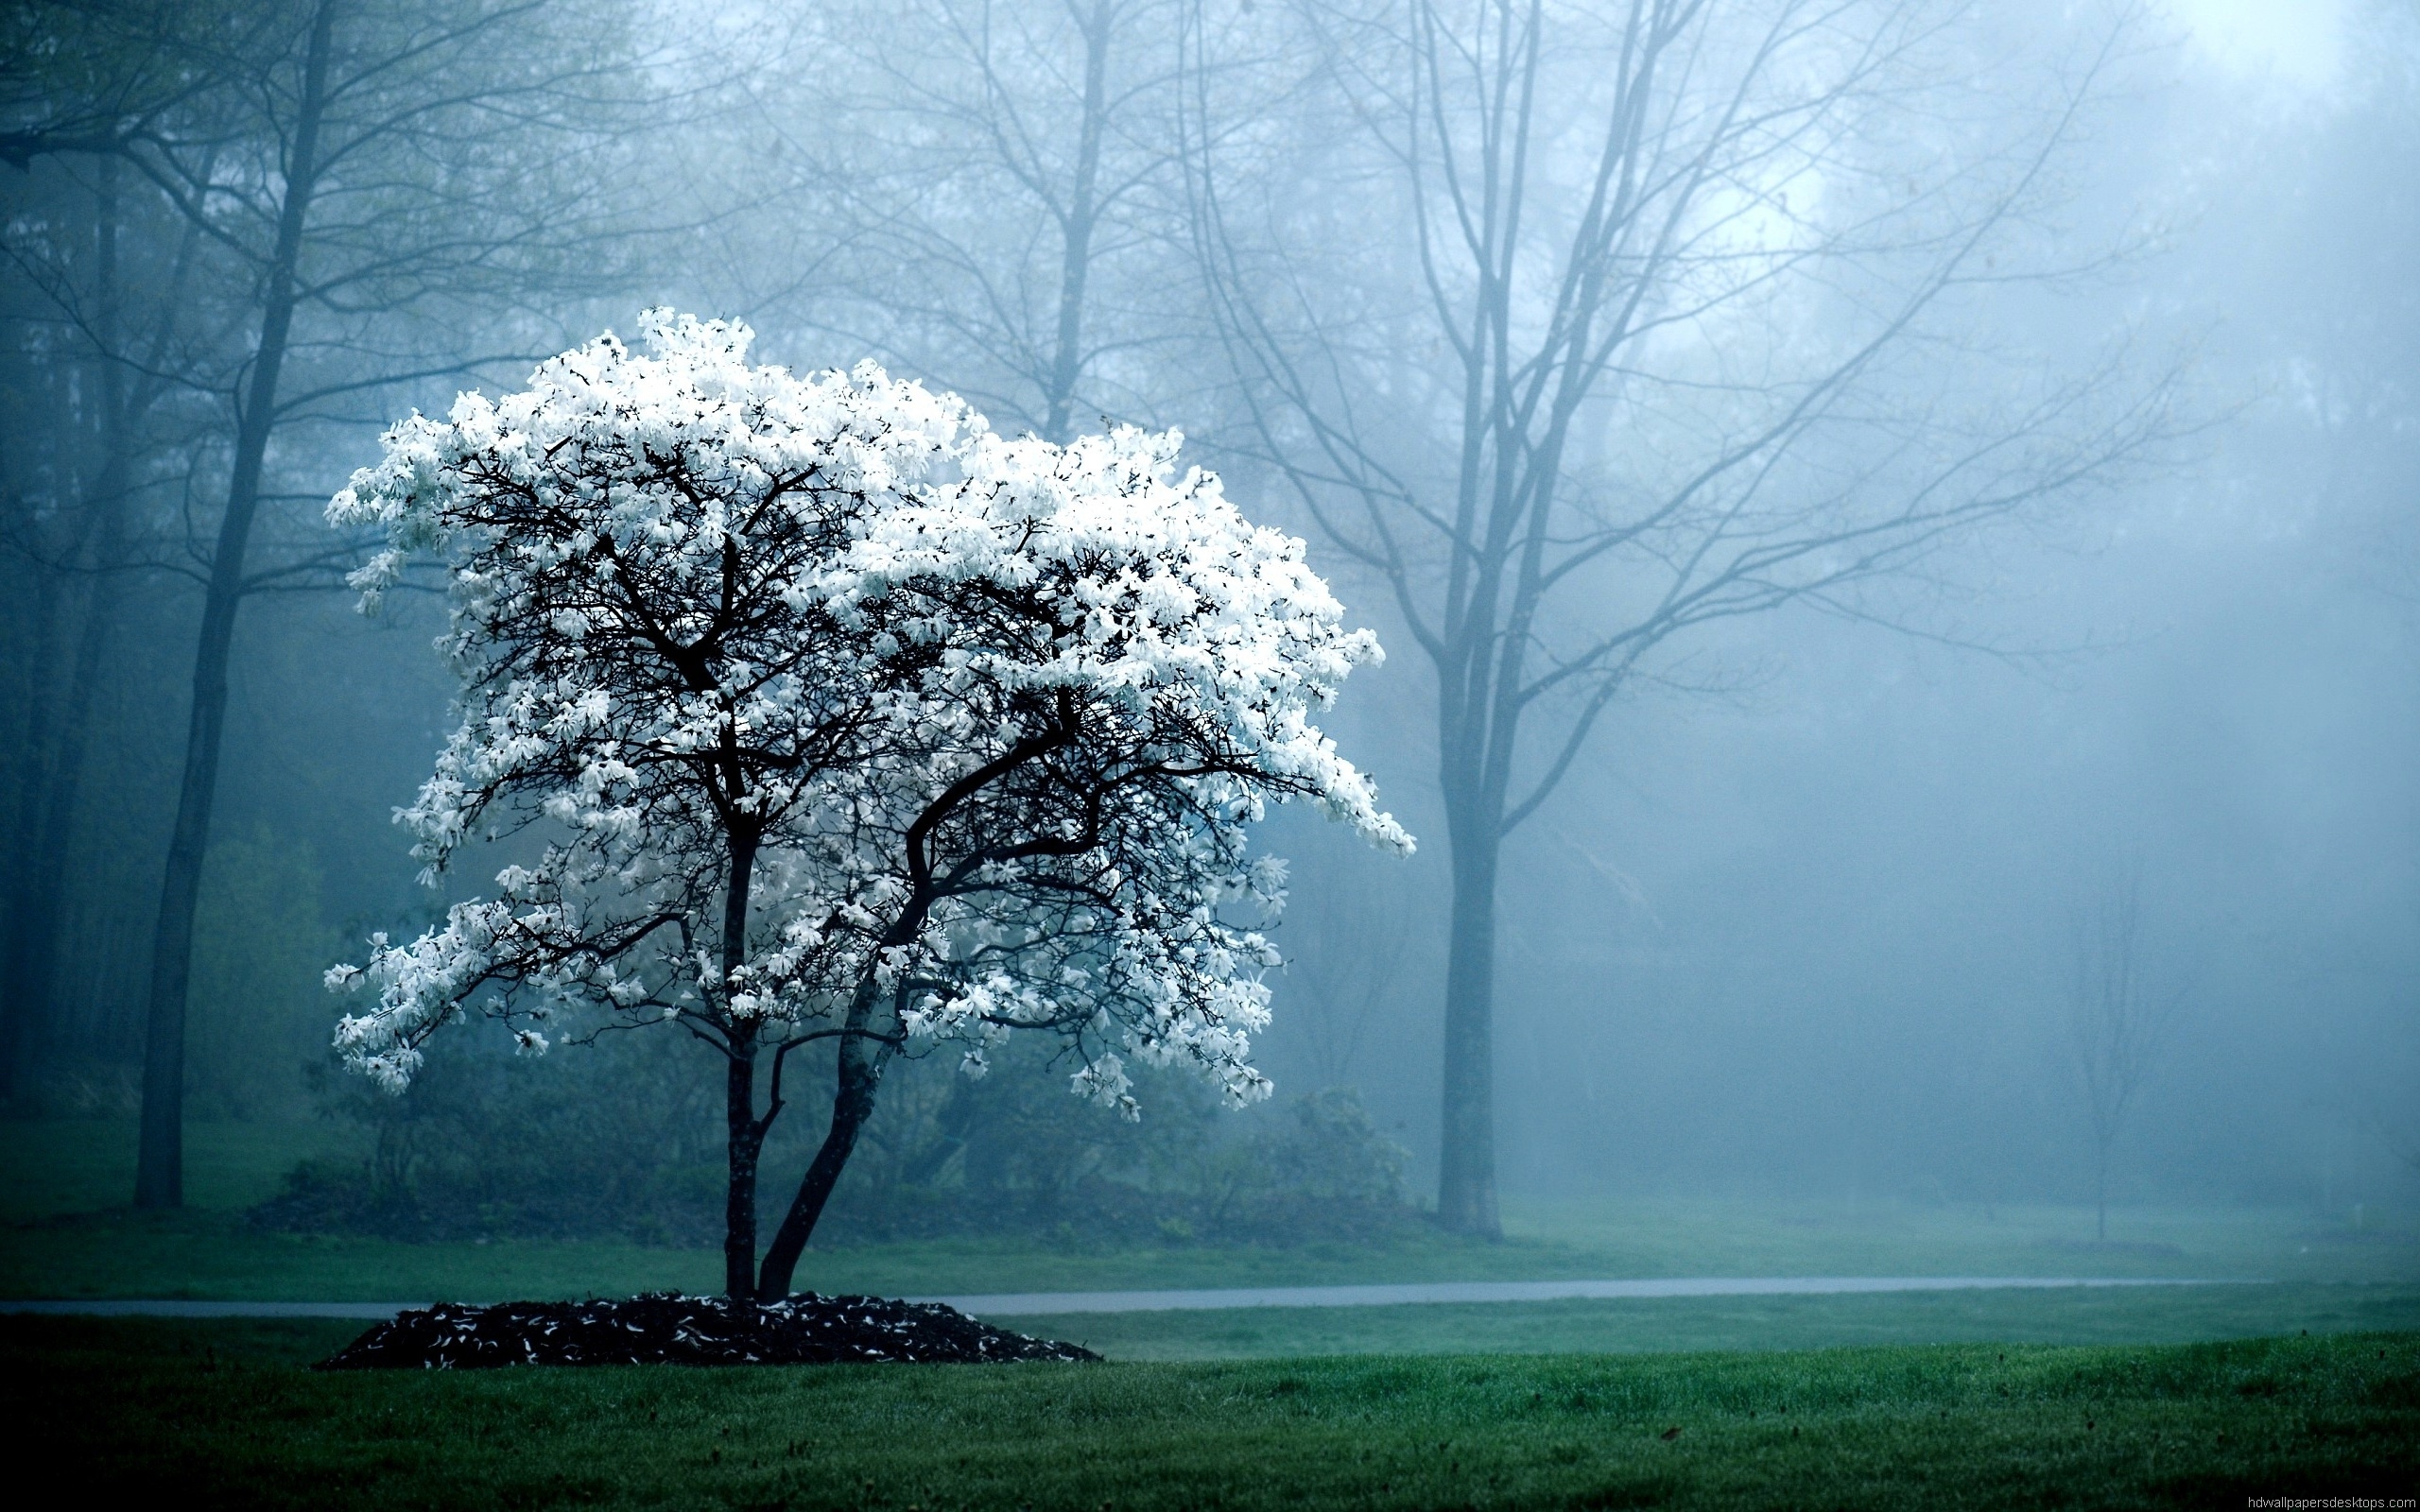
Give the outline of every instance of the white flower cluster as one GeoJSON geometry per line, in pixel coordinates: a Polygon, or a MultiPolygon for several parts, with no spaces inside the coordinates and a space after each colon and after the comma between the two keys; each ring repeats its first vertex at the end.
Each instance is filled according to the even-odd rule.
{"type": "Polygon", "coordinates": [[[442,927],[329,973],[331,986],[375,993],[336,1037],[348,1060],[391,1088],[409,1080],[427,1035],[468,1006],[506,1019],[538,1051],[543,1020],[573,1010],[621,1022],[673,1019],[723,1044],[841,1032],[902,1054],[954,1040],[979,1075],[983,1047],[1022,1027],[1057,1032],[1076,1054],[1075,1091],[1132,1109],[1122,1057],[1195,1064],[1241,1102],[1268,1090],[1248,1060],[1275,953],[1253,926],[1283,902],[1283,864],[1248,855],[1245,832],[1269,801],[1305,798],[1385,846],[1411,845],[1312,720],[1353,667],[1379,658],[1374,637],[1349,629],[1296,539],[1247,524],[1208,474],[1175,470],[1179,438],[1124,429],[1063,446],[996,437],[959,401],[865,367],[804,377],[748,363],[746,328],[650,312],[645,352],[606,337],[543,365],[527,389],[497,401],[465,394],[443,421],[413,417],[329,507],[334,524],[383,525],[389,546],[355,577],[367,609],[417,554],[443,562],[455,600],[447,646],[464,679],[460,724],[405,818],[434,880],[466,841],[519,834],[526,860],[498,873],[495,898],[455,905],[442,927]]]}

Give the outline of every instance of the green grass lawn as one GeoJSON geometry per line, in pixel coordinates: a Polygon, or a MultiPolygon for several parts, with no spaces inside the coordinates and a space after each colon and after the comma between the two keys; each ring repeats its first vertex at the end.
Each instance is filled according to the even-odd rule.
{"type": "Polygon", "coordinates": [[[2119,1290],[2013,1290],[1830,1296],[1789,1296],[1111,1314],[1001,1317],[1001,1327],[1076,1342],[1123,1360],[1208,1360],[1321,1354],[1523,1353],[1789,1350],[1879,1345],[2001,1342],[2091,1345],[2171,1344],[2277,1334],[2420,1330],[2420,1286],[2290,1283],[2119,1290]]]}
{"type": "MultiPolygon", "coordinates": [[[[1102,1247],[977,1239],[819,1249],[806,1256],[799,1283],[821,1291],[903,1295],[1448,1280],[1695,1275],[2151,1275],[2267,1279],[2271,1284],[2056,1292],[2022,1291],[1139,1314],[1001,1321],[1078,1340],[1127,1360],[1193,1360],[1316,1354],[1768,1349],[1992,1340],[2066,1344],[2155,1344],[2284,1333],[2420,1328],[2420,1239],[2406,1217],[2321,1223],[2306,1213],[2224,1210],[2125,1211],[2117,1216],[2118,1248],[2079,1247],[2089,1215],[2073,1209],[1636,1200],[1512,1204],[1502,1245],[1424,1232],[1383,1247],[1321,1244],[1291,1248],[1102,1247]]],[[[322,1126],[198,1124],[192,1132],[188,1210],[139,1215],[122,1206],[133,1158],[131,1126],[96,1122],[0,1125],[0,1296],[346,1300],[482,1300],[718,1288],[721,1263],[713,1249],[527,1241],[426,1244],[251,1231],[241,1210],[271,1194],[292,1160],[337,1146],[339,1133],[322,1126]]]]}
{"type": "Polygon", "coordinates": [[[2093,1243],[2093,1211],[2083,1205],[1814,1201],[1755,1203],[1688,1198],[1508,1201],[1504,1220],[1509,1240],[1622,1258],[1631,1265],[1619,1275],[1927,1275],[2254,1278],[2314,1281],[2420,1281],[2420,1214],[2398,1211],[2329,1213],[2212,1205],[2114,1208],[2107,1245],[2093,1243]]]}
{"type": "MultiPolygon", "coordinates": [[[[0,1397],[20,1439],[55,1445],[99,1478],[90,1488],[221,1505],[908,1507],[1591,1506],[2240,1505],[2245,1495],[2411,1494],[2420,1456],[2420,1236],[2408,1217],[2187,1209],[2119,1212],[2109,1247],[2087,1246],[2088,1217],[2077,1209],[1614,1200],[1512,1205],[1502,1245],[1426,1233],[1384,1246],[1098,1248],[1003,1239],[814,1250],[800,1283],[828,1292],[933,1293],[1598,1276],[1886,1274],[2264,1277],[2248,1285],[1100,1314],[1001,1321],[1094,1346],[1116,1363],[1100,1366],[636,1369],[327,1377],[301,1370],[354,1332],[349,1324],[0,1318],[0,1397]]],[[[130,1212],[130,1125],[0,1124],[0,1296],[354,1299],[492,1298],[715,1288],[720,1266],[713,1250],[517,1240],[430,1245],[254,1232],[241,1219],[297,1158],[343,1151],[338,1130],[197,1125],[182,1212],[130,1212]]]]}
{"type": "Polygon", "coordinates": [[[1343,1357],[1224,1363],[985,1366],[675,1367],[319,1375],[298,1368],[348,1336],[328,1324],[0,1319],[0,1401],[17,1439],[77,1469],[78,1501],[159,1500],[175,1506],[941,1508],[1691,1507],[2237,1506],[2252,1496],[2410,1496],[2420,1484],[2420,1333],[2343,1334],[2169,1347],[2074,1348],[1979,1345],[1750,1354],[1343,1357]]]}

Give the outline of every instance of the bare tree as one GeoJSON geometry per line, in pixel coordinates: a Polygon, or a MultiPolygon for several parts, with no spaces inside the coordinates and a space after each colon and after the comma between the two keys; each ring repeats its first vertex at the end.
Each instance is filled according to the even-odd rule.
{"type": "Polygon", "coordinates": [[[1329,60],[1330,89],[1289,160],[1273,134],[1233,133],[1214,69],[1191,80],[1193,221],[1256,461],[1288,481],[1330,544],[1381,581],[1434,674],[1439,766],[1452,864],[1439,1216],[1459,1231],[1498,1232],[1493,1136],[1495,894],[1504,841],[1549,799],[1624,689],[1678,676],[1674,655],[1708,626],[1792,605],[1883,623],[1910,623],[1889,585],[1919,583],[1945,542],[2117,474],[2169,432],[2169,386],[2113,354],[2082,369],[1974,336],[1977,295],[2064,272],[2027,253],[2094,92],[2120,52],[2117,24],[2014,109],[2005,75],[1953,6],[1913,0],[1638,0],[1587,7],[1531,0],[1301,0],[1304,49],[1329,60]]]}
{"type": "Polygon", "coordinates": [[[2139,879],[2129,871],[2108,881],[2075,921],[2069,1000],[2070,1052],[2086,1114],[2093,1149],[2097,1242],[2106,1242],[2108,1174],[2115,1143],[2161,1052],[2169,1027],[2185,998],[2182,988],[2155,993],[2145,979],[2139,879]]]}
{"type": "Polygon", "coordinates": [[[25,767],[14,816],[21,862],[11,874],[0,981],[6,982],[5,1024],[0,1026],[0,1093],[20,1094],[33,1055],[59,1017],[54,1000],[74,823],[108,657],[145,527],[144,502],[164,480],[156,465],[190,438],[192,382],[220,359],[223,334],[197,330],[189,284],[200,248],[199,230],[143,195],[130,207],[120,158],[99,153],[67,170],[56,161],[27,175],[26,201],[44,212],[13,215],[0,251],[30,301],[24,319],[46,333],[59,368],[83,369],[83,381],[62,386],[62,404],[45,418],[54,441],[72,453],[58,474],[76,497],[45,523],[27,511],[9,522],[5,544],[35,573],[43,610],[21,671],[30,686],[20,752],[25,767]]]}
{"type": "Polygon", "coordinates": [[[747,173],[786,172],[794,187],[751,232],[782,238],[774,255],[740,259],[735,278],[757,318],[817,328],[978,399],[998,424],[1061,442],[1101,419],[1158,416],[1188,383],[1169,357],[1200,325],[1191,251],[1184,239],[1178,105],[1183,0],[890,0],[817,8],[793,18],[794,42],[756,116],[780,150],[776,163],[751,153],[747,173]],[[759,286],[766,267],[784,275],[782,286],[759,286]]]}
{"type": "Polygon", "coordinates": [[[153,564],[192,576],[203,592],[182,773],[162,886],[149,985],[137,1206],[181,1203],[184,1025],[194,920],[215,799],[235,617],[250,593],[339,580],[347,556],[282,505],[307,503],[317,489],[280,493],[274,476],[301,428],[378,413],[355,407],[395,387],[457,376],[537,347],[553,334],[529,302],[548,292],[596,288],[612,263],[614,147],[636,78],[621,36],[628,13],[582,0],[244,0],[186,7],[126,3],[32,6],[22,22],[32,31],[99,50],[55,73],[0,144],[11,162],[61,154],[114,157],[152,198],[197,232],[208,259],[197,280],[233,335],[232,359],[194,383],[218,405],[216,516],[153,564]]]}

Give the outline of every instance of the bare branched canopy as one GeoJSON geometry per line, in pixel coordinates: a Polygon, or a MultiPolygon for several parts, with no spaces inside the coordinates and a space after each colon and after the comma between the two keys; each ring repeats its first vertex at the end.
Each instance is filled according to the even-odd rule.
{"type": "MultiPolygon", "coordinates": [[[[2080,274],[2039,258],[2031,233],[2061,194],[2061,165],[2127,32],[2115,19],[2093,51],[2012,82],[1962,9],[1909,0],[1638,0],[1610,8],[1533,0],[1391,0],[1297,9],[1304,45],[1330,61],[1329,116],[1280,163],[1208,145],[1193,157],[1194,226],[1258,460],[1288,480],[1328,541],[1391,588],[1399,620],[1435,670],[1440,772],[1457,870],[1442,1212],[1459,1228],[1495,1228],[1488,1107],[1493,900],[1498,848],[1564,782],[1615,699],[1642,679],[1688,678],[1669,654],[1704,627],[1792,605],[1906,624],[1893,597],[1945,542],[2122,476],[2172,435],[2170,382],[2122,351],[2037,369],[2030,353],[1992,351],[1971,334],[1971,295],[2080,274]],[[1994,100],[1988,125],[1968,117],[1962,97],[1994,100]]],[[[1213,144],[1223,104],[1206,65],[1191,96],[1201,140],[1213,144]]]]}

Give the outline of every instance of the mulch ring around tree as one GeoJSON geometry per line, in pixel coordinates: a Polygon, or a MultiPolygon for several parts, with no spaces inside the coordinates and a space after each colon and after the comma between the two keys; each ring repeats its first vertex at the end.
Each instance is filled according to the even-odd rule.
{"type": "Polygon", "coordinates": [[[949,1307],[855,1296],[829,1297],[802,1293],[774,1303],[735,1302],[727,1297],[659,1293],[627,1298],[562,1302],[510,1302],[481,1306],[442,1303],[379,1324],[316,1369],[474,1368],[511,1366],[816,1364],[850,1362],[994,1363],[1027,1361],[1097,1361],[1101,1357],[1081,1347],[1004,1332],[949,1307]]]}

